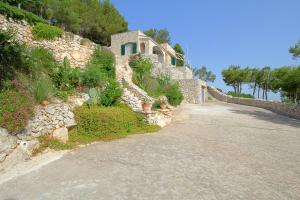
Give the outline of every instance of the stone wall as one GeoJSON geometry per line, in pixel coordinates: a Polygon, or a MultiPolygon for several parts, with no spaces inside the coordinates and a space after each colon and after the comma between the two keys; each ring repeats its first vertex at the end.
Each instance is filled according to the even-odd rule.
{"type": "Polygon", "coordinates": [[[205,82],[201,80],[188,79],[184,79],[182,80],[178,80],[178,83],[179,81],[181,91],[184,97],[184,102],[188,103],[199,104],[204,104],[208,97],[207,92],[207,88],[205,82]]]}
{"type": "Polygon", "coordinates": [[[289,116],[295,118],[300,119],[300,106],[296,104],[289,104],[278,102],[271,101],[259,99],[255,99],[241,98],[233,97],[225,94],[212,87],[208,87],[208,90],[211,95],[218,100],[221,101],[229,103],[239,104],[244,105],[258,107],[270,110],[277,113],[289,116]]]}
{"type": "Polygon", "coordinates": [[[6,17],[0,14],[0,29],[4,29],[11,28],[15,31],[17,40],[30,46],[36,46],[43,47],[52,51],[57,61],[62,61],[66,57],[69,59],[72,66],[77,67],[84,68],[88,62],[90,58],[96,47],[96,44],[92,42],[77,35],[71,33],[65,32],[63,36],[53,41],[41,40],[34,40],[31,30],[32,28],[29,24],[24,21],[15,21],[11,19],[6,19],[6,17]]]}
{"type": "Polygon", "coordinates": [[[50,135],[55,132],[58,132],[63,129],[65,130],[76,125],[74,114],[72,110],[73,105],[66,103],[55,103],[45,106],[37,106],[35,110],[35,114],[33,118],[29,121],[27,126],[23,131],[16,133],[9,133],[6,129],[0,128],[0,163],[6,160],[6,156],[11,160],[18,161],[16,160],[22,161],[22,159],[30,157],[31,151],[38,146],[39,143],[37,139],[38,137],[46,135],[50,135]],[[19,153],[13,153],[17,151],[19,153]],[[22,146],[19,148],[20,144],[22,146]]]}
{"type": "Polygon", "coordinates": [[[153,69],[152,70],[152,74],[154,77],[158,77],[163,74],[167,75],[169,76],[171,80],[192,79],[193,79],[193,77],[192,70],[187,67],[178,67],[166,64],[164,64],[158,61],[158,56],[156,55],[144,55],[144,57],[149,58],[152,62],[154,65],[153,69]]]}

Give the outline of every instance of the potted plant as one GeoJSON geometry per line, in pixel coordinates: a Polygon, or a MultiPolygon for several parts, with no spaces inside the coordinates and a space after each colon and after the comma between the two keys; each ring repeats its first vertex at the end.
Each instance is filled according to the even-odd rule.
{"type": "Polygon", "coordinates": [[[160,108],[164,110],[165,109],[167,108],[167,102],[165,100],[161,100],[160,103],[160,108]]]}
{"type": "Polygon", "coordinates": [[[149,99],[144,98],[142,102],[142,107],[144,112],[147,112],[151,111],[151,103],[149,99]]]}

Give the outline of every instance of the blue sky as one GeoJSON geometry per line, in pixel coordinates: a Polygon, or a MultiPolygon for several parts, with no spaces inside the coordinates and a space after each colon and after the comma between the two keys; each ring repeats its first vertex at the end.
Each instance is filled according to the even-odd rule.
{"type": "MultiPolygon", "coordinates": [[[[232,89],[225,86],[221,76],[221,71],[232,64],[254,67],[262,67],[266,66],[277,67],[285,65],[300,65],[300,60],[293,60],[291,56],[288,52],[288,48],[300,39],[300,28],[299,24],[300,20],[300,0],[187,0],[183,1],[175,0],[153,0],[149,1],[133,0],[111,0],[128,22],[130,30],[145,30],[151,28],[164,28],[168,29],[171,35],[173,43],[179,42],[184,48],[188,50],[188,56],[190,61],[193,66],[200,66],[205,65],[217,75],[217,79],[213,85],[227,91],[232,89]]],[[[248,86],[244,86],[245,90],[248,86]]]]}

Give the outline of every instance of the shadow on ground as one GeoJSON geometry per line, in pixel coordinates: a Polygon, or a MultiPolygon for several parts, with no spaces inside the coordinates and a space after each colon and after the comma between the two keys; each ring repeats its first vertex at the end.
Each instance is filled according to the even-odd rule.
{"type": "Polygon", "coordinates": [[[256,119],[270,122],[276,124],[280,124],[287,125],[293,127],[300,128],[300,120],[289,117],[282,115],[266,110],[255,110],[257,109],[249,110],[231,109],[229,110],[234,113],[239,114],[249,115],[256,118],[256,119]]]}

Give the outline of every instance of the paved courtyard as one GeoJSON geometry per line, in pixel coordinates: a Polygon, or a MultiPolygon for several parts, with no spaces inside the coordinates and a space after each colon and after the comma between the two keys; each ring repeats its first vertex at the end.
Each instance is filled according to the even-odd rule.
{"type": "Polygon", "coordinates": [[[241,199],[276,199],[280,200],[289,199],[300,199],[300,121],[281,116],[259,108],[221,103],[209,103],[204,106],[184,104],[177,112],[177,116],[173,123],[157,133],[131,136],[127,138],[111,142],[94,144],[67,154],[61,158],[39,169],[13,179],[0,185],[0,199],[15,200],[79,199],[116,200],[141,200],[145,199],[158,200],[202,200],[226,199],[230,200],[241,199]]]}

